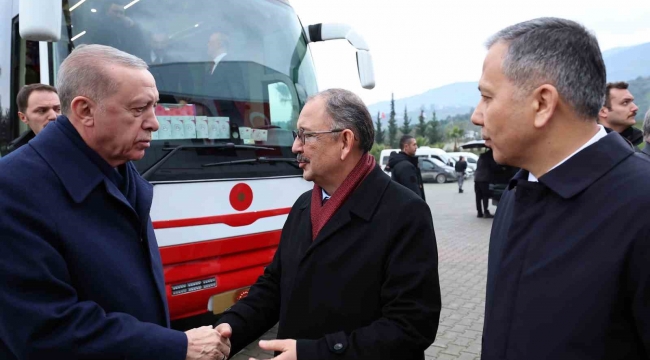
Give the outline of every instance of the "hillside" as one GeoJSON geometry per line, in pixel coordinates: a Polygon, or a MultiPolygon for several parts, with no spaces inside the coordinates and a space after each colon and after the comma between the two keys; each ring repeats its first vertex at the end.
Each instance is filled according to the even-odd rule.
{"type": "MultiPolygon", "coordinates": [[[[416,119],[419,114],[421,108],[424,108],[427,119],[431,119],[431,114],[435,107],[436,114],[438,119],[444,119],[450,116],[468,113],[478,103],[480,95],[477,90],[478,82],[459,82],[432,89],[418,95],[395,99],[395,107],[397,123],[401,125],[405,105],[407,106],[410,119],[416,119]]],[[[647,84],[650,80],[650,42],[634,46],[614,48],[603,52],[603,58],[606,64],[608,81],[627,81],[631,83],[631,91],[638,100],[637,104],[640,108],[640,120],[648,109],[650,101],[646,98],[648,91],[647,84]]],[[[388,120],[390,109],[390,100],[368,105],[372,117],[376,117],[377,112],[383,112],[386,116],[384,122],[388,120]]]]}

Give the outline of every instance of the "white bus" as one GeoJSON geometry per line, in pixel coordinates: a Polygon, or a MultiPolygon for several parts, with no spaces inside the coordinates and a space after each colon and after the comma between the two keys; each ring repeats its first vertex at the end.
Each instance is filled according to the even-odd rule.
{"type": "Polygon", "coordinates": [[[161,126],[144,158],[134,163],[143,176],[155,186],[151,215],[162,257],[171,318],[178,329],[185,320],[209,317],[222,312],[243,296],[272,259],[289,209],[300,194],[313,186],[303,180],[291,149],[296,121],[307,97],[317,92],[316,76],[308,43],[345,38],[357,51],[357,64],[363,88],[374,88],[372,60],[364,39],[344,24],[318,24],[303,27],[290,4],[283,0],[4,0],[0,6],[0,95],[0,149],[27,129],[17,118],[15,96],[23,85],[37,82],[54,85],[58,68],[67,55],[78,45],[95,43],[109,45],[138,56],[149,64],[160,94],[160,105],[156,110],[161,126]]]}

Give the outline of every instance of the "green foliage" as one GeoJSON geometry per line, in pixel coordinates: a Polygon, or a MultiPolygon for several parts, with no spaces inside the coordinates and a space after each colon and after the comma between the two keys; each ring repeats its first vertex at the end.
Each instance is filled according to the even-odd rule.
{"type": "Polygon", "coordinates": [[[375,156],[375,160],[379,163],[380,159],[379,159],[381,152],[381,151],[385,149],[385,145],[381,144],[374,143],[370,151],[370,153],[374,158],[375,156]]]}
{"type": "Polygon", "coordinates": [[[416,135],[419,137],[425,137],[426,135],[427,123],[425,122],[424,111],[425,110],[421,110],[419,118],[419,123],[416,130],[416,135]]]}
{"type": "Polygon", "coordinates": [[[389,119],[388,124],[388,143],[391,148],[397,148],[398,143],[397,138],[398,127],[397,126],[395,117],[396,113],[395,112],[395,107],[394,96],[392,93],[391,98],[391,110],[389,119]]]}
{"type": "MultiPolygon", "coordinates": [[[[432,144],[440,142],[443,140],[443,136],[440,130],[440,122],[436,120],[432,120],[428,122],[426,132],[426,136],[429,143],[432,144]]],[[[434,119],[435,117],[435,112],[434,114],[434,119]]]]}
{"type": "Polygon", "coordinates": [[[384,142],[385,130],[382,130],[381,123],[381,115],[379,111],[378,111],[377,115],[377,119],[375,133],[375,143],[379,144],[383,144],[384,142]]]}
{"type": "Polygon", "coordinates": [[[427,146],[429,145],[428,139],[424,137],[420,136],[417,136],[416,139],[416,143],[418,147],[427,146]]]}
{"type": "Polygon", "coordinates": [[[650,109],[650,77],[639,77],[634,80],[628,81],[629,85],[629,90],[635,98],[635,103],[639,108],[637,119],[642,121],[645,115],[650,109]]]}
{"type": "Polygon", "coordinates": [[[454,126],[449,130],[447,134],[448,138],[454,141],[454,151],[458,151],[458,140],[460,140],[464,135],[465,131],[457,126],[454,126]]]}
{"type": "Polygon", "coordinates": [[[400,129],[403,135],[410,135],[411,131],[412,133],[412,128],[410,125],[410,119],[408,118],[407,109],[405,105],[404,114],[404,119],[402,127],[400,129]]]}

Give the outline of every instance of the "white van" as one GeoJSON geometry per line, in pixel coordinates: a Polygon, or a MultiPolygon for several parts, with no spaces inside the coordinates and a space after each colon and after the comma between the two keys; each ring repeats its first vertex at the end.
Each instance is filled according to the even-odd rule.
{"type": "Polygon", "coordinates": [[[441,161],[445,164],[449,166],[453,166],[454,162],[448,154],[448,153],[441,149],[437,148],[432,148],[427,146],[423,146],[418,148],[415,153],[416,157],[431,159],[433,158],[437,159],[441,161]]]}

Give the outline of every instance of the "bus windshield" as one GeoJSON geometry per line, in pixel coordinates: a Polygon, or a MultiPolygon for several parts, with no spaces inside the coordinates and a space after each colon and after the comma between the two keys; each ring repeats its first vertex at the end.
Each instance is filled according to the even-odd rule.
{"type": "Polygon", "coordinates": [[[307,97],[318,92],[311,55],[298,18],[287,2],[276,0],[90,0],[81,2],[63,0],[64,15],[61,40],[53,45],[54,73],[68,54],[79,44],[99,44],[111,46],[142,58],[148,64],[160,94],[160,102],[156,112],[160,125],[144,158],[135,162],[136,168],[151,181],[195,181],[219,179],[270,177],[302,175],[302,171],[290,161],[293,138],[291,131],[295,129],[298,116],[307,97]],[[216,163],[226,164],[222,166],[205,166],[216,163]]]}

